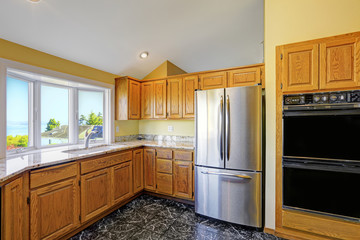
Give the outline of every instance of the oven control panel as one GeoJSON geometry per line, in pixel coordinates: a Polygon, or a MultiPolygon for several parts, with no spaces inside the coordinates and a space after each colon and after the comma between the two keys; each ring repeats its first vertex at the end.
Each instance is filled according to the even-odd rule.
{"type": "Polygon", "coordinates": [[[296,105],[319,104],[325,104],[348,103],[355,103],[360,102],[360,90],[356,90],[358,91],[349,91],[335,92],[313,93],[302,94],[290,95],[284,95],[283,104],[286,105],[296,105]]]}

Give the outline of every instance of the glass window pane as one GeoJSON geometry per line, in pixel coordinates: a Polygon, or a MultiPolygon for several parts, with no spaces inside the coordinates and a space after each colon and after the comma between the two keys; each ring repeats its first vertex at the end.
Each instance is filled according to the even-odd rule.
{"type": "Polygon", "coordinates": [[[41,85],[41,146],[50,145],[63,144],[69,142],[69,129],[68,125],[69,119],[69,91],[67,88],[63,88],[45,85],[41,85]]]}
{"type": "Polygon", "coordinates": [[[80,89],[79,94],[79,139],[83,140],[85,135],[86,131],[90,132],[90,130],[96,132],[90,139],[94,139],[103,140],[103,118],[104,110],[103,112],[104,96],[104,92],[84,91],[80,89]]]}
{"type": "Polygon", "coordinates": [[[7,133],[7,150],[21,148],[29,146],[29,83],[25,81],[20,80],[9,77],[7,77],[7,93],[6,97],[7,101],[6,105],[7,117],[7,127],[6,125],[7,133]]]}

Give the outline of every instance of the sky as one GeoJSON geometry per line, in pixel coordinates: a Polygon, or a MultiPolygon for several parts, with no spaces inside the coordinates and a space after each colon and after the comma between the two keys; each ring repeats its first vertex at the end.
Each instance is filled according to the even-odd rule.
{"type": "MultiPolygon", "coordinates": [[[[54,118],[62,124],[68,125],[68,120],[69,90],[65,88],[61,88],[48,85],[41,85],[41,119],[42,123],[47,123],[50,118],[54,118]]],[[[28,97],[29,99],[28,90],[29,86],[27,82],[8,77],[7,80],[7,121],[10,122],[24,122],[28,121],[28,97]]],[[[79,115],[84,115],[86,116],[92,112],[98,114],[98,112],[103,112],[103,92],[79,91],[79,115]]]]}

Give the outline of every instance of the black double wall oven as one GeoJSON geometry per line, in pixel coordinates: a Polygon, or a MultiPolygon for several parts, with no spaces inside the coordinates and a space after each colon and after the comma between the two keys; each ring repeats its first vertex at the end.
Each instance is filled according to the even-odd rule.
{"type": "Polygon", "coordinates": [[[293,209],[327,215],[344,219],[351,221],[360,222],[360,91],[348,91],[346,92],[336,92],[290,95],[284,95],[283,102],[283,208],[288,209],[293,209]]]}

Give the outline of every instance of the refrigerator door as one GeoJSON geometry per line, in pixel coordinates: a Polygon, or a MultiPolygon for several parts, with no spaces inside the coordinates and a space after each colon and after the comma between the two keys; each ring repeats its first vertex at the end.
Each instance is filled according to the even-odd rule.
{"type": "Polygon", "coordinates": [[[195,169],[196,180],[195,185],[195,209],[196,213],[218,219],[233,223],[257,227],[262,227],[262,203],[261,199],[262,187],[262,177],[260,172],[253,172],[237,171],[222,169],[217,169],[201,167],[196,166],[195,169]]]}
{"type": "Polygon", "coordinates": [[[196,113],[195,117],[196,131],[196,138],[195,155],[196,153],[195,164],[197,165],[213,167],[224,168],[224,89],[214,89],[216,90],[198,91],[195,92],[196,98],[196,113]]]}
{"type": "Polygon", "coordinates": [[[262,135],[262,91],[261,86],[252,86],[248,87],[225,88],[226,105],[225,110],[225,120],[226,124],[225,131],[225,168],[228,169],[258,171],[262,171],[262,151],[261,153],[262,143],[261,139],[262,135]]]}

